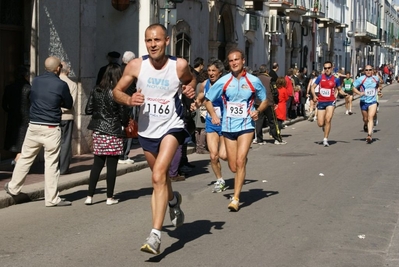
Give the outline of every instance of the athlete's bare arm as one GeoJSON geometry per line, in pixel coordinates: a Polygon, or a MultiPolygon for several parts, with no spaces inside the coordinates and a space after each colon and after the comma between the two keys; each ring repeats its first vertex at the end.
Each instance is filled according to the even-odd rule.
{"type": "Polygon", "coordinates": [[[176,67],[177,69],[177,74],[179,78],[183,85],[182,88],[183,89],[182,93],[187,97],[191,99],[195,97],[195,92],[196,80],[194,76],[191,72],[188,64],[186,60],[184,59],[178,58],[176,67]]]}
{"type": "Polygon", "coordinates": [[[259,115],[259,113],[264,111],[267,107],[269,104],[268,105],[268,100],[266,99],[263,101],[262,101],[257,110],[253,111],[250,112],[250,116],[255,122],[258,119],[259,115]]]}
{"type": "Polygon", "coordinates": [[[212,119],[212,124],[216,125],[220,125],[220,119],[217,115],[214,109],[214,107],[211,101],[207,100],[205,100],[204,104],[208,112],[212,119]]]}
{"type": "Polygon", "coordinates": [[[132,106],[136,106],[140,105],[144,103],[144,96],[141,92],[141,88],[137,88],[137,92],[130,96],[124,92],[138,76],[141,68],[142,58],[136,58],[128,63],[125,68],[124,72],[121,78],[116,86],[113,91],[113,96],[115,101],[123,105],[132,106]]]}
{"type": "Polygon", "coordinates": [[[354,93],[359,95],[360,96],[364,95],[364,92],[360,92],[356,87],[352,86],[352,90],[354,93]]]}
{"type": "Polygon", "coordinates": [[[200,86],[199,92],[196,98],[195,105],[196,103],[197,107],[201,106],[203,103],[205,99],[204,89],[205,87],[206,81],[205,81],[201,83],[200,86]]]}
{"type": "Polygon", "coordinates": [[[341,86],[337,86],[339,87],[336,87],[339,93],[340,94],[344,96],[345,96],[349,95],[343,91],[341,86]]]}
{"type": "Polygon", "coordinates": [[[313,96],[313,99],[316,103],[318,99],[318,98],[315,93],[315,89],[317,86],[318,85],[314,82],[311,86],[311,92],[313,96]]]}

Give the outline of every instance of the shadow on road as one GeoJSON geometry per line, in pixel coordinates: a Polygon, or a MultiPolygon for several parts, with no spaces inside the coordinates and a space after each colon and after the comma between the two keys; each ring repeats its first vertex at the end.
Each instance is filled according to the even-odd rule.
{"type": "Polygon", "coordinates": [[[186,178],[190,178],[195,176],[207,173],[209,173],[208,168],[210,168],[210,160],[209,159],[205,160],[202,160],[190,161],[190,164],[192,164],[196,166],[191,171],[186,174],[186,178]]]}
{"type": "MultiPolygon", "coordinates": [[[[265,191],[262,189],[251,189],[247,191],[242,191],[240,195],[240,209],[249,206],[254,203],[264,198],[266,198],[280,193],[277,191],[265,191]]],[[[231,195],[229,194],[225,194],[224,196],[229,199],[231,195]]]]}
{"type": "Polygon", "coordinates": [[[183,248],[186,244],[207,234],[212,234],[212,228],[219,230],[223,229],[224,222],[212,222],[208,220],[198,220],[200,221],[195,221],[191,223],[185,223],[180,227],[175,229],[172,225],[163,227],[163,231],[167,232],[169,236],[178,239],[178,241],[174,243],[169,247],[165,249],[162,253],[149,259],[145,262],[159,262],[169,254],[179,250],[183,248]]]}
{"type": "MultiPolygon", "coordinates": [[[[132,199],[138,199],[138,198],[143,196],[152,195],[153,189],[152,187],[148,187],[146,188],[141,188],[137,190],[131,190],[119,192],[115,194],[115,198],[119,200],[119,202],[123,202],[132,199]]],[[[80,190],[69,194],[63,194],[61,198],[65,198],[69,201],[75,201],[86,198],[87,196],[87,190],[80,190]]],[[[96,195],[102,194],[106,194],[106,188],[104,187],[103,187],[96,188],[94,198],[96,198],[96,195]]],[[[106,200],[106,196],[104,196],[102,200],[95,201],[94,200],[93,205],[107,201],[106,200]]]]}

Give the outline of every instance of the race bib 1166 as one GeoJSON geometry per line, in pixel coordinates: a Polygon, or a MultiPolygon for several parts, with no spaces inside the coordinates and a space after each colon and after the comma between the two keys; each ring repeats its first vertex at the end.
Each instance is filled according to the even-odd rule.
{"type": "Polygon", "coordinates": [[[147,115],[153,119],[162,120],[167,120],[171,118],[173,113],[174,112],[175,112],[174,108],[174,104],[172,100],[170,99],[151,98],[147,98],[145,101],[144,106],[145,104],[144,110],[144,114],[147,113],[147,115]]]}

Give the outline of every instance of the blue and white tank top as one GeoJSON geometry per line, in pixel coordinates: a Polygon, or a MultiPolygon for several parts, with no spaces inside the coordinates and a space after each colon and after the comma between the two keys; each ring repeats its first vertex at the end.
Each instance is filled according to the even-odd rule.
{"type": "Polygon", "coordinates": [[[145,55],[143,59],[140,72],[138,76],[137,89],[141,89],[144,96],[144,104],[140,106],[140,110],[138,126],[138,132],[140,136],[148,138],[159,138],[166,134],[171,129],[184,129],[183,110],[181,99],[181,83],[178,77],[176,69],[177,58],[170,56],[163,69],[159,70],[155,69],[150,62],[148,55],[145,55]]]}

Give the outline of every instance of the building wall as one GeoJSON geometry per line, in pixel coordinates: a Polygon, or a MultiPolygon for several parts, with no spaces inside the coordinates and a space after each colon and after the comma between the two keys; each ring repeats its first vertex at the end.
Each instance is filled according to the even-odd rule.
{"type": "Polygon", "coordinates": [[[140,7],[139,2],[130,5],[128,9],[121,12],[113,8],[110,1],[102,1],[84,0],[80,1],[68,0],[60,1],[42,0],[38,8],[38,25],[37,48],[35,48],[37,55],[38,74],[44,73],[44,60],[51,54],[71,64],[71,79],[78,83],[78,96],[75,106],[75,119],[72,148],[75,155],[90,152],[91,138],[87,126],[91,116],[85,116],[84,111],[90,90],[94,87],[97,74],[100,67],[107,64],[106,56],[109,51],[118,51],[122,55],[124,51],[130,50],[138,55],[138,14],[140,7]]]}
{"type": "MultiPolygon", "coordinates": [[[[147,54],[144,39],[144,32],[149,24],[160,21],[165,1],[157,0],[133,0],[126,11],[119,11],[112,7],[111,1],[95,0],[66,0],[60,1],[38,0],[37,15],[37,35],[33,33],[31,55],[32,69],[38,74],[42,73],[45,58],[50,55],[55,55],[71,64],[73,81],[77,82],[79,91],[76,106],[75,130],[73,136],[73,154],[89,153],[91,145],[90,133],[86,130],[90,117],[84,114],[84,110],[90,90],[93,88],[99,68],[107,63],[106,56],[109,51],[117,51],[123,55],[123,51],[132,50],[138,57],[147,54]]],[[[187,33],[191,39],[189,62],[191,65],[196,57],[203,57],[206,61],[211,57],[218,57],[222,59],[226,55],[221,55],[219,47],[223,38],[226,43],[226,52],[230,49],[236,47],[248,52],[246,56],[248,68],[256,70],[261,64],[277,62],[280,66],[278,75],[283,76],[288,68],[294,66],[299,68],[307,66],[309,71],[314,68],[320,70],[323,62],[330,58],[340,67],[344,66],[345,56],[352,67],[364,64],[364,57],[360,51],[364,52],[365,43],[360,39],[352,38],[351,47],[345,52],[342,41],[347,33],[334,33],[334,27],[321,29],[314,23],[305,26],[307,30],[302,30],[300,13],[290,15],[290,19],[297,22],[280,23],[279,33],[265,35],[271,14],[265,1],[263,11],[255,11],[244,8],[248,1],[240,0],[211,1],[197,0],[176,4],[176,18],[168,26],[172,34],[171,55],[176,41],[176,32],[173,32],[174,24],[183,21],[187,27],[187,33]],[[258,26],[256,30],[245,31],[245,15],[249,13],[257,17],[258,26]]],[[[364,7],[364,0],[348,0],[346,5],[330,0],[326,0],[321,8],[328,17],[339,23],[348,24],[349,30],[363,29],[364,7]],[[351,26],[352,18],[356,18],[351,26]]],[[[375,51],[382,51],[378,62],[396,61],[396,55],[388,55],[390,49],[382,47],[375,51]]],[[[392,8],[384,6],[382,10],[382,32],[387,32],[384,11],[392,8]]],[[[31,28],[36,28],[34,20],[31,28]]]]}

